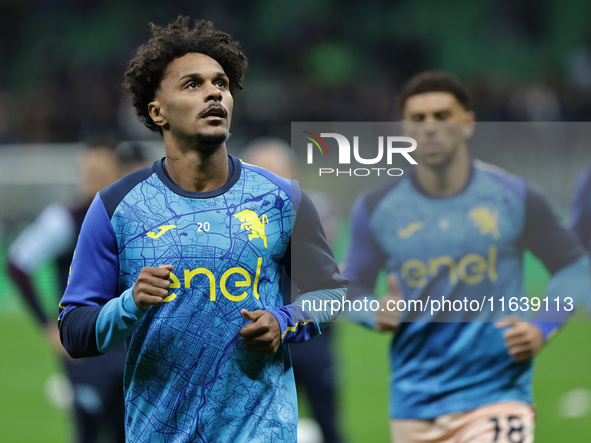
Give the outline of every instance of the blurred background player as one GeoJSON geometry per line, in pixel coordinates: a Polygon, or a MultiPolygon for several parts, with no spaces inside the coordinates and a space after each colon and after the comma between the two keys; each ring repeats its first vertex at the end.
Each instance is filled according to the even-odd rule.
{"type": "MultiPolygon", "coordinates": [[[[587,165],[579,175],[574,195],[574,199],[571,211],[570,221],[572,230],[577,236],[586,250],[591,252],[591,165],[587,165]]],[[[587,310],[591,313],[591,296],[587,298],[587,310]]]]}
{"type": "MultiPolygon", "coordinates": [[[[304,389],[313,413],[320,427],[324,443],[334,443],[342,441],[337,426],[336,385],[337,381],[335,361],[332,347],[334,328],[325,328],[321,335],[310,341],[290,346],[290,350],[295,378],[297,387],[304,389]]],[[[293,172],[296,167],[295,159],[288,144],[280,138],[270,137],[261,137],[250,142],[240,154],[240,158],[248,163],[260,166],[285,178],[290,179],[294,176],[293,172]]],[[[332,245],[337,234],[338,226],[338,215],[335,207],[326,196],[318,192],[308,192],[317,209],[328,241],[332,245]]],[[[284,293],[284,304],[290,304],[292,291],[287,289],[284,293]]],[[[301,439],[302,427],[301,429],[301,418],[298,427],[298,438],[301,439]]]]}
{"type": "Polygon", "coordinates": [[[43,330],[50,344],[63,358],[64,367],[72,387],[75,434],[75,441],[79,443],[106,442],[124,442],[123,372],[125,360],[125,349],[123,344],[96,360],[84,359],[75,361],[68,357],[60,342],[58,329],[55,320],[58,307],[47,316],[34,282],[35,272],[47,262],[55,262],[56,279],[59,285],[56,297],[57,302],[66,287],[71,260],[82,222],[92,200],[97,192],[123,176],[145,165],[146,155],[142,146],[136,143],[123,143],[116,146],[111,140],[95,140],[87,143],[79,153],[79,201],[69,206],[55,203],[47,207],[30,226],[25,229],[10,246],[8,260],[8,272],[38,324],[43,330]]]}
{"type": "MultiPolygon", "coordinates": [[[[522,296],[522,255],[527,248],[541,260],[551,275],[546,294],[553,299],[558,296],[584,297],[590,285],[589,259],[572,234],[564,228],[544,197],[522,178],[469,157],[466,141],[472,134],[474,118],[468,93],[455,77],[442,72],[425,72],[412,78],[402,90],[399,103],[403,118],[403,133],[418,140],[415,155],[418,165],[411,172],[359,197],[352,211],[352,238],[344,273],[350,282],[350,297],[372,295],[378,273],[382,268],[397,276],[390,278],[390,296],[412,300],[434,298],[456,300],[465,298],[522,296]]],[[[390,410],[392,437],[396,442],[533,442],[535,412],[531,406],[532,359],[560,326],[557,316],[542,311],[532,322],[502,319],[498,323],[472,321],[458,312],[455,318],[465,322],[400,322],[394,311],[391,319],[374,317],[375,329],[395,331],[391,348],[390,410]]],[[[387,310],[387,297],[379,305],[387,310]]]]}
{"type": "Polygon", "coordinates": [[[571,225],[573,230],[583,245],[588,251],[591,250],[591,165],[587,165],[580,173],[577,181],[571,213],[571,225]]]}

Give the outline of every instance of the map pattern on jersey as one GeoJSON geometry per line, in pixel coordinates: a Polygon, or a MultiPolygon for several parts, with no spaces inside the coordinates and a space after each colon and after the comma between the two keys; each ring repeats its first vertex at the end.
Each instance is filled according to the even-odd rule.
{"type": "Polygon", "coordinates": [[[262,441],[294,439],[296,414],[288,352],[284,349],[272,356],[258,356],[248,353],[240,341],[239,330],[248,323],[240,314],[240,310],[271,309],[281,305],[281,263],[290,240],[292,204],[287,194],[275,183],[261,174],[243,166],[241,177],[229,191],[212,198],[190,198],[174,193],[154,174],[131,190],[120,203],[111,220],[117,238],[120,266],[119,293],[130,288],[144,266],[173,265],[170,295],[160,307],[149,310],[140,326],[128,340],[128,358],[125,378],[128,437],[135,441],[169,441],[164,436],[173,434],[176,442],[184,433],[188,441],[262,441]],[[160,440],[148,440],[157,430],[160,440]]]}

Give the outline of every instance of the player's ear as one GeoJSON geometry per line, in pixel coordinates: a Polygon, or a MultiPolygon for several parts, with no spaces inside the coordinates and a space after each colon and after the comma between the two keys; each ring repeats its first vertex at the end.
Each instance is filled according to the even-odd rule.
{"type": "Polygon", "coordinates": [[[472,111],[465,111],[464,114],[464,121],[470,122],[474,122],[476,121],[476,117],[474,112],[472,111]]]}
{"type": "Polygon", "coordinates": [[[168,123],[162,109],[161,103],[157,99],[148,104],[148,111],[151,118],[155,124],[161,127],[168,123]]]}
{"type": "Polygon", "coordinates": [[[475,123],[476,119],[475,114],[473,111],[465,111],[463,118],[464,123],[462,123],[462,128],[464,135],[464,139],[468,139],[473,135],[475,127],[475,123]]]}

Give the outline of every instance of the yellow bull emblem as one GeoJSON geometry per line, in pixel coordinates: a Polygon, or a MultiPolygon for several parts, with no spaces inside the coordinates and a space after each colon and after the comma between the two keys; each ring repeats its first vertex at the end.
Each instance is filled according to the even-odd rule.
{"type": "Polygon", "coordinates": [[[265,248],[267,248],[267,237],[265,233],[265,224],[268,223],[268,218],[264,213],[260,219],[254,211],[250,210],[244,210],[234,215],[235,218],[238,218],[241,223],[240,230],[247,229],[245,230],[251,231],[248,237],[250,242],[253,238],[262,238],[265,248]]]}
{"type": "Polygon", "coordinates": [[[491,211],[488,207],[480,206],[470,211],[469,215],[472,219],[475,226],[479,228],[480,235],[492,234],[495,239],[497,239],[501,236],[498,227],[498,220],[499,214],[498,210],[491,211]]]}

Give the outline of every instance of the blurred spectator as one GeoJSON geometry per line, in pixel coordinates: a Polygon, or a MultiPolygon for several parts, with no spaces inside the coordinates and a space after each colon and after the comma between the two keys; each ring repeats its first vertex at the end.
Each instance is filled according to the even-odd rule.
{"type": "Polygon", "coordinates": [[[0,80],[11,105],[8,131],[16,142],[73,142],[95,131],[109,131],[117,127],[118,135],[136,139],[147,137],[147,132],[130,134],[120,107],[118,82],[124,66],[142,37],[146,22],[163,23],[182,13],[224,22],[230,34],[241,40],[248,40],[251,70],[243,106],[255,111],[238,113],[234,128],[245,126],[252,137],[269,133],[269,124],[288,120],[311,121],[370,121],[390,119],[387,97],[394,95],[401,80],[414,72],[426,69],[449,69],[468,79],[474,77],[473,86],[481,89],[480,73],[486,72],[491,91],[478,101],[477,115],[485,115],[494,110],[499,120],[588,120],[591,108],[578,92],[589,91],[589,30],[582,17],[591,13],[591,5],[581,1],[577,7],[563,8],[557,3],[535,4],[532,0],[489,2],[459,2],[425,10],[423,2],[378,0],[362,5],[352,0],[326,0],[320,8],[294,3],[278,9],[270,0],[248,0],[232,5],[233,14],[227,15],[228,0],[213,3],[172,1],[166,3],[149,0],[121,2],[95,0],[81,4],[69,2],[10,1],[0,4],[0,80]],[[564,91],[553,82],[537,80],[547,69],[557,70],[560,83],[568,83],[571,89],[564,91]],[[448,32],[446,16],[458,21],[453,33],[448,32]]]}

